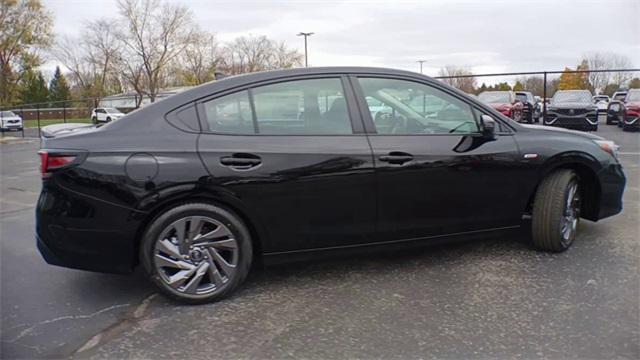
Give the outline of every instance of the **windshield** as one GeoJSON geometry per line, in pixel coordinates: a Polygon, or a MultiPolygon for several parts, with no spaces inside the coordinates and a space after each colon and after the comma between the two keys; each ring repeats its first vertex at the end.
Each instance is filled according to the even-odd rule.
{"type": "Polygon", "coordinates": [[[587,91],[558,91],[552,98],[551,102],[555,104],[562,103],[592,103],[591,94],[587,91]]]}
{"type": "Polygon", "coordinates": [[[622,100],[626,97],[626,93],[616,93],[615,95],[614,93],[613,99],[616,100],[622,100]]]}
{"type": "Polygon", "coordinates": [[[507,92],[484,92],[478,95],[478,99],[486,103],[511,103],[510,94],[507,92]]]}
{"type": "Polygon", "coordinates": [[[627,102],[640,102],[640,91],[630,91],[627,96],[626,99],[627,102]]]}
{"type": "Polygon", "coordinates": [[[14,117],[16,116],[13,112],[9,111],[1,111],[0,114],[1,117],[14,117]]]}

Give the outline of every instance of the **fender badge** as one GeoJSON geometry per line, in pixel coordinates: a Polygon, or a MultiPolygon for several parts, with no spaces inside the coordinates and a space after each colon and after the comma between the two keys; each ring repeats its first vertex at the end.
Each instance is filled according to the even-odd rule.
{"type": "Polygon", "coordinates": [[[524,159],[534,159],[538,158],[538,154],[530,153],[526,154],[523,155],[524,159]]]}

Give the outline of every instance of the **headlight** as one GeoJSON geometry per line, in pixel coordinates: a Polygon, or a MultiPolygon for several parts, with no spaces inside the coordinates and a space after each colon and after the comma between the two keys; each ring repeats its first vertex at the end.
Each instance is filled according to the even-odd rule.
{"type": "Polygon", "coordinates": [[[595,143],[604,151],[608,153],[617,159],[618,158],[618,154],[619,146],[616,145],[615,142],[607,140],[594,140],[595,143]]]}

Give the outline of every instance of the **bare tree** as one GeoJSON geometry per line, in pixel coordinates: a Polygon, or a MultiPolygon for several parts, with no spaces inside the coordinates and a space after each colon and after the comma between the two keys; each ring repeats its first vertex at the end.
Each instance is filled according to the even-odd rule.
{"type": "MultiPolygon", "coordinates": [[[[142,91],[153,103],[166,80],[166,73],[169,66],[193,41],[195,29],[190,12],[186,6],[155,0],[119,0],[118,4],[120,15],[126,24],[125,29],[118,36],[123,45],[123,52],[122,61],[127,62],[131,61],[142,65],[144,86],[142,91]]],[[[127,66],[131,68],[136,68],[136,66],[127,66]]]]}
{"type": "Polygon", "coordinates": [[[284,43],[278,43],[269,39],[265,36],[255,36],[243,37],[235,38],[236,39],[225,47],[223,51],[222,66],[225,72],[232,74],[236,74],[268,70],[298,66],[302,63],[303,56],[296,51],[288,49],[284,43]]]}
{"type": "Polygon", "coordinates": [[[116,37],[116,35],[112,29],[112,25],[109,21],[102,19],[89,24],[84,45],[90,50],[90,57],[87,59],[97,71],[97,84],[101,97],[106,91],[110,76],[113,73],[115,61],[121,50],[121,45],[116,37]]]}
{"type": "Polygon", "coordinates": [[[193,85],[199,85],[214,80],[216,68],[220,60],[219,48],[214,35],[203,31],[199,31],[194,34],[193,40],[184,50],[180,55],[178,59],[179,64],[176,64],[177,72],[181,75],[179,81],[184,84],[193,85]]]}
{"type": "Polygon", "coordinates": [[[103,19],[86,23],[86,30],[77,38],[63,37],[58,40],[51,51],[52,56],[64,64],[71,74],[70,79],[76,90],[80,92],[82,96],[103,96],[111,92],[111,86],[119,80],[114,68],[116,58],[120,52],[121,47],[111,28],[110,22],[103,19]]]}
{"type": "Polygon", "coordinates": [[[273,59],[271,63],[271,67],[275,69],[284,69],[302,65],[304,59],[304,55],[295,50],[287,48],[285,42],[281,42],[275,45],[273,59]]]}
{"type": "MultiPolygon", "coordinates": [[[[633,67],[631,60],[627,56],[609,52],[595,52],[593,53],[587,54],[582,58],[587,62],[589,70],[625,69],[633,67]]],[[[630,72],[617,72],[613,73],[609,72],[593,72],[588,75],[590,84],[593,86],[594,91],[598,92],[603,91],[606,86],[611,83],[621,85],[630,80],[633,74],[630,72]]]]}
{"type": "Polygon", "coordinates": [[[452,76],[452,78],[448,78],[442,79],[442,81],[467,93],[473,93],[475,89],[476,85],[476,78],[468,75],[473,75],[471,72],[463,68],[456,67],[451,65],[448,65],[440,69],[438,75],[441,76],[452,76]]]}

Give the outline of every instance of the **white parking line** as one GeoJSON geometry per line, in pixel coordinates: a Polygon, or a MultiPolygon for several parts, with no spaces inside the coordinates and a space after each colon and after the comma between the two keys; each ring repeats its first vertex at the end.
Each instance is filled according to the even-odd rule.
{"type": "Polygon", "coordinates": [[[617,154],[622,155],[640,155],[640,152],[620,152],[617,154]]]}

